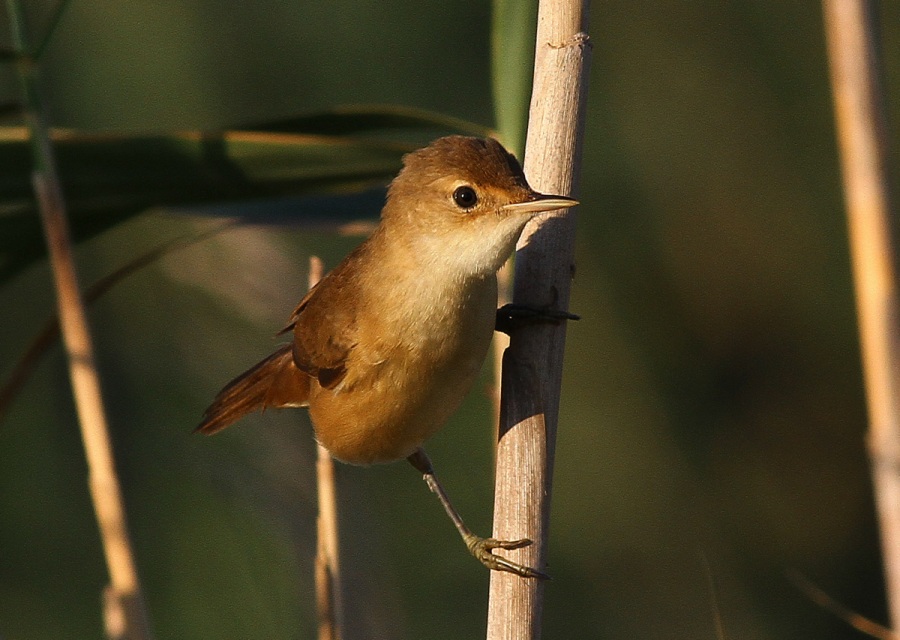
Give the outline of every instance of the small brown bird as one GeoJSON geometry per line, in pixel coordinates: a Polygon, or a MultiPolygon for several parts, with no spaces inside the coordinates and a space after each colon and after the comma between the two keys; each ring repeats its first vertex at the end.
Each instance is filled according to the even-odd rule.
{"type": "MultiPolygon", "coordinates": [[[[511,253],[525,224],[539,212],[570,207],[578,203],[568,197],[540,194],[529,188],[519,162],[495,140],[450,136],[405,156],[403,169],[390,185],[378,228],[300,301],[283,333],[293,332],[293,340],[227,385],[213,401],[197,431],[213,434],[253,411],[274,407],[308,407],[318,441],[339,461],[362,465],[408,459],[438,496],[472,554],[490,569],[509,571],[527,577],[543,577],[542,573],[492,554],[492,549],[515,549],[530,544],[529,540],[505,541],[475,536],[463,523],[437,479],[421,445],[445,423],[469,391],[485,359],[498,316],[496,272],[511,253]]],[[[550,314],[550,320],[572,317],[564,313],[550,314]]]]}

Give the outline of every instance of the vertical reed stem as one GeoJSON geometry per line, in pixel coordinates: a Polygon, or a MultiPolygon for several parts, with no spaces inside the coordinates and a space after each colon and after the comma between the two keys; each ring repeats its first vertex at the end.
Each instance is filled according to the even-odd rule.
{"type": "Polygon", "coordinates": [[[119,640],[150,640],[151,633],[128,532],[124,506],[116,471],[92,341],[77,277],[68,226],[66,209],[48,129],[43,117],[43,107],[39,97],[36,62],[29,56],[23,11],[19,0],[7,0],[14,45],[18,54],[17,65],[25,106],[24,117],[31,136],[33,169],[32,180],[44,230],[54,279],[62,337],[68,359],[69,371],[89,473],[89,485],[111,582],[104,595],[104,614],[107,637],[119,640]]]}
{"type": "MultiPolygon", "coordinates": [[[[546,563],[552,473],[566,327],[545,325],[525,328],[515,333],[503,357],[501,417],[498,443],[493,536],[500,539],[530,538],[535,544],[509,553],[511,560],[542,570],[546,563]]],[[[575,194],[580,160],[590,45],[586,32],[588,0],[541,0],[538,13],[534,76],[524,167],[531,186],[541,192],[565,195],[575,194]]],[[[531,306],[567,309],[574,264],[575,217],[571,212],[542,215],[527,226],[518,245],[513,302],[531,306]]],[[[540,637],[544,583],[503,572],[492,572],[487,633],[488,640],[532,640],[540,637]]]]}
{"type": "Polygon", "coordinates": [[[893,627],[900,625],[900,378],[900,343],[897,323],[899,319],[894,252],[891,237],[891,215],[895,214],[889,186],[889,152],[884,98],[877,55],[874,19],[877,4],[866,0],[824,0],[823,5],[837,130],[848,220],[851,257],[856,299],[863,370],[869,417],[868,439],[876,503],[880,525],[887,596],[893,627]]]}
{"type": "MultiPolygon", "coordinates": [[[[319,514],[317,520],[317,554],[315,562],[315,575],[318,624],[318,640],[341,640],[343,631],[343,603],[339,556],[339,544],[336,490],[333,459],[326,448],[318,444],[316,465],[319,514]]],[[[310,262],[309,287],[314,287],[323,276],[323,263],[318,257],[312,256],[310,262]]]]}

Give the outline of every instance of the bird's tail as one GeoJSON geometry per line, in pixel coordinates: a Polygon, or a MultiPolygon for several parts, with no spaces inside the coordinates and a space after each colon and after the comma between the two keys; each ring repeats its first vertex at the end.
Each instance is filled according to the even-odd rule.
{"type": "Polygon", "coordinates": [[[309,377],[294,366],[292,357],[291,344],[280,346],[276,352],[233,380],[224,387],[206,410],[202,421],[195,431],[208,435],[218,432],[249,413],[269,407],[302,406],[307,403],[309,390],[309,377]]]}

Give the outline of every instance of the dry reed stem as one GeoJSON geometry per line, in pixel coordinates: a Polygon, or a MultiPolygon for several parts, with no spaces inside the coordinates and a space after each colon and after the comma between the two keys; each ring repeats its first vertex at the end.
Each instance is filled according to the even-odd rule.
{"type": "Polygon", "coordinates": [[[114,639],[143,640],[151,637],[127,526],[123,502],[116,472],[92,343],[78,284],[66,222],[64,205],[57,182],[36,171],[33,179],[48,245],[56,287],[61,331],[68,358],[70,376],[89,472],[89,485],[110,577],[110,584],[104,595],[107,635],[114,639]]]}
{"type": "Polygon", "coordinates": [[[788,571],[787,578],[813,602],[862,633],[880,640],[900,640],[900,637],[891,630],[853,611],[833,598],[803,575],[795,571],[788,571]]]}
{"type": "Polygon", "coordinates": [[[127,528],[125,512],[115,467],[93,347],[77,277],[68,226],[67,213],[37,83],[35,60],[29,57],[23,8],[20,0],[7,0],[13,45],[18,55],[16,67],[21,84],[25,106],[24,117],[32,147],[32,180],[45,235],[54,280],[61,331],[68,360],[70,378],[88,467],[88,482],[111,582],[103,595],[107,637],[117,640],[150,640],[151,633],[127,528]]]}
{"type": "Polygon", "coordinates": [[[869,417],[868,439],[876,503],[880,525],[888,601],[893,626],[900,624],[900,463],[900,344],[897,331],[898,307],[894,251],[891,240],[892,201],[889,186],[889,154],[883,90],[881,86],[873,16],[878,5],[864,0],[824,0],[823,5],[838,139],[849,228],[850,248],[856,300],[863,370],[869,417]]]}
{"type": "MultiPolygon", "coordinates": [[[[339,541],[334,461],[327,449],[317,443],[317,462],[316,466],[318,501],[317,536],[317,553],[315,561],[315,577],[318,630],[318,640],[341,640],[343,625],[343,603],[339,556],[339,541]]],[[[323,276],[323,263],[317,256],[310,256],[309,288],[314,287],[323,276]]]]}
{"type": "MultiPolygon", "coordinates": [[[[512,560],[541,570],[545,569],[551,485],[566,326],[542,325],[516,331],[504,355],[501,389],[502,405],[497,457],[493,537],[504,539],[530,538],[534,545],[507,553],[512,560]]],[[[581,148],[590,45],[586,32],[588,0],[542,0],[539,6],[534,77],[524,167],[531,186],[540,192],[567,195],[575,193],[581,148]]],[[[513,301],[518,304],[567,310],[574,260],[575,216],[570,212],[542,215],[527,226],[518,245],[513,301]]],[[[488,640],[532,640],[540,637],[544,582],[492,571],[487,633],[488,640]]]]}

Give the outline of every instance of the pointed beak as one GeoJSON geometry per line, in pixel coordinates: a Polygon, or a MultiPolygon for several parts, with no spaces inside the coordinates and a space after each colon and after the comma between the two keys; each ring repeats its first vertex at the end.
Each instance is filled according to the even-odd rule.
{"type": "Polygon", "coordinates": [[[579,204],[577,200],[564,196],[533,193],[526,201],[507,204],[501,208],[505,211],[519,213],[535,213],[561,209],[572,207],[579,204]]]}

